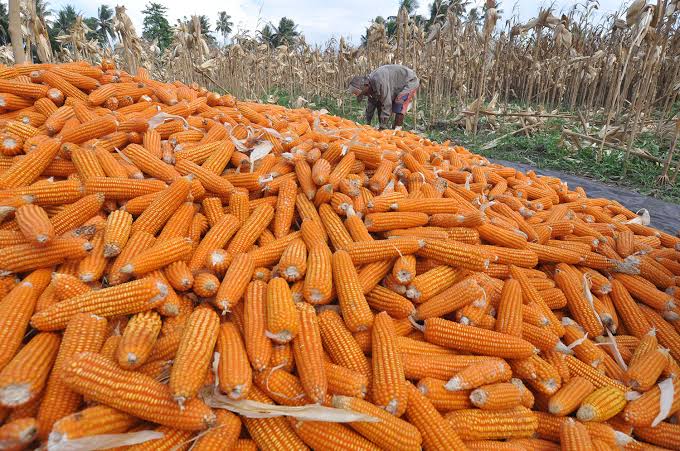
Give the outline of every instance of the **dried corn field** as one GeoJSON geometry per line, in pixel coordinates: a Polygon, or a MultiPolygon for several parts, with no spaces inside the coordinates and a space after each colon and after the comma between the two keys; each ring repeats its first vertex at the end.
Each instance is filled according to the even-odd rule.
{"type": "Polygon", "coordinates": [[[680,238],[655,229],[624,206],[547,177],[500,166],[451,143],[437,143],[408,132],[380,131],[322,112],[241,101],[192,84],[156,82],[143,67],[132,75],[105,61],[96,67],[85,63],[16,65],[0,71],[0,96],[7,110],[0,125],[0,445],[5,449],[96,449],[130,445],[125,449],[474,450],[481,449],[544,450],[680,448],[680,366],[680,238]]]}
{"type": "Polygon", "coordinates": [[[38,22],[26,11],[26,41],[36,43],[36,56],[43,62],[85,59],[95,62],[114,57],[119,67],[132,71],[144,65],[157,80],[194,82],[247,99],[262,99],[282,91],[301,107],[308,101],[319,100],[333,103],[345,117],[353,105],[345,89],[349,76],[369,72],[383,63],[403,63],[415,69],[422,81],[414,121],[424,127],[439,125],[462,126],[472,135],[481,127],[495,130],[509,124],[519,132],[532,133],[540,130],[547,116],[555,115],[569,120],[562,139],[572,148],[594,147],[599,161],[605,151],[621,153],[626,161],[630,155],[652,161],[661,168],[660,183],[676,182],[680,167],[680,159],[674,157],[680,129],[677,107],[680,84],[679,1],[661,0],[649,3],[636,0],[616,14],[604,17],[596,13],[596,2],[578,3],[563,12],[540,8],[535,18],[525,23],[496,7],[495,1],[487,1],[483,17],[465,16],[460,8],[439,11],[432,24],[417,21],[402,9],[396,17],[396,30],[389,35],[384,23],[372,23],[361,46],[350,45],[343,39],[311,47],[301,36],[294,44],[272,48],[254,31],[236,33],[231,44],[222,48],[210,47],[197,18],[175,27],[173,43],[164,52],[139,37],[123,7],[117,7],[114,25],[118,43],[113,51],[86,41],[82,20],[69,33],[60,37],[60,49],[47,48],[38,22]],[[654,154],[634,144],[642,133],[654,133],[660,151],[654,154]]]}

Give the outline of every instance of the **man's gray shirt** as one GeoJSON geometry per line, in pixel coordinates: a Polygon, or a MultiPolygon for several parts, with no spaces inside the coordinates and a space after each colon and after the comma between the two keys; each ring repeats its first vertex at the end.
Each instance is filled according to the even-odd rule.
{"type": "Polygon", "coordinates": [[[372,94],[368,97],[368,101],[366,109],[366,119],[367,123],[371,122],[376,109],[380,108],[379,117],[381,126],[386,127],[392,112],[393,103],[395,99],[406,94],[415,89],[419,86],[419,81],[414,71],[407,67],[400,65],[385,65],[378,68],[368,76],[372,94]]]}

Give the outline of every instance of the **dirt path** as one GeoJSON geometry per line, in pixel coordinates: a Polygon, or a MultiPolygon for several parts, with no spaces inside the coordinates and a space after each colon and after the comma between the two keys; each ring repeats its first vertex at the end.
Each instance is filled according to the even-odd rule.
{"type": "Polygon", "coordinates": [[[602,197],[616,200],[631,210],[636,211],[643,208],[647,209],[651,216],[651,225],[674,235],[680,231],[680,204],[676,204],[639,194],[621,187],[608,185],[602,182],[549,169],[539,169],[527,164],[498,160],[493,160],[493,162],[518,169],[524,172],[532,170],[539,174],[557,177],[568,183],[571,189],[580,186],[584,188],[589,197],[602,197]]]}

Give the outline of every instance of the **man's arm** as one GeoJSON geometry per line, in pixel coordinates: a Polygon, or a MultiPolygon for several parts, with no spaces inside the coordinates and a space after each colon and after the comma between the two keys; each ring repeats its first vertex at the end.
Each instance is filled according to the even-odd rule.
{"type": "Polygon", "coordinates": [[[366,122],[369,126],[371,124],[376,109],[376,105],[369,99],[367,102],[366,110],[365,111],[365,116],[366,122]]]}
{"type": "Polygon", "coordinates": [[[389,128],[389,120],[392,113],[392,107],[393,101],[387,87],[381,85],[378,87],[378,91],[381,103],[380,118],[380,128],[389,128]]]}

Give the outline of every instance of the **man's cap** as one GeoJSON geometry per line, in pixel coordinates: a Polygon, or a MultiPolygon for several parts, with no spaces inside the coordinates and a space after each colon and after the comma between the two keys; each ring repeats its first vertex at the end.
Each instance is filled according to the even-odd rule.
{"type": "Polygon", "coordinates": [[[364,95],[360,94],[366,86],[368,86],[369,81],[367,76],[354,76],[350,81],[348,91],[353,94],[357,96],[358,101],[363,101],[364,95]]]}
{"type": "Polygon", "coordinates": [[[363,89],[364,87],[368,85],[369,81],[367,76],[354,76],[350,81],[350,85],[349,83],[350,88],[354,88],[363,89]]]}

